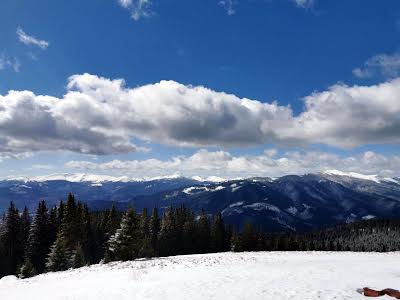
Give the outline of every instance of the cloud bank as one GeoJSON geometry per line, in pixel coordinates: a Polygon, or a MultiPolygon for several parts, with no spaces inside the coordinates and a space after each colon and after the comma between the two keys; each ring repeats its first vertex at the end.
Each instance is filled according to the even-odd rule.
{"type": "Polygon", "coordinates": [[[398,144],[400,140],[400,79],[395,79],[378,85],[368,86],[348,86],[340,84],[331,87],[326,91],[314,93],[304,98],[305,104],[304,111],[295,117],[290,107],[280,105],[276,102],[266,103],[212,90],[201,86],[184,85],[173,81],[165,81],[129,89],[121,79],[112,80],[88,74],[70,76],[67,86],[67,92],[61,99],[45,95],[36,95],[30,91],[11,91],[0,97],[0,153],[16,153],[46,150],[67,150],[80,153],[95,154],[108,154],[134,152],[139,149],[131,142],[135,139],[168,145],[190,147],[245,147],[271,143],[288,146],[302,146],[310,144],[324,144],[342,148],[346,148],[369,144],[398,144]]]}
{"type": "Polygon", "coordinates": [[[70,161],[64,166],[69,169],[90,172],[101,172],[125,175],[144,177],[150,177],[177,174],[188,176],[217,176],[229,179],[230,178],[260,176],[280,176],[290,174],[297,174],[314,173],[326,170],[337,169],[349,172],[356,172],[370,174],[378,174],[384,176],[400,176],[400,156],[386,156],[369,151],[355,156],[341,157],[335,154],[316,151],[305,152],[291,151],[278,156],[276,150],[270,149],[260,155],[252,156],[235,156],[225,151],[216,151],[212,152],[202,149],[190,156],[178,156],[168,160],[162,160],[154,159],[125,161],[115,160],[103,163],[87,161],[70,161]]]}

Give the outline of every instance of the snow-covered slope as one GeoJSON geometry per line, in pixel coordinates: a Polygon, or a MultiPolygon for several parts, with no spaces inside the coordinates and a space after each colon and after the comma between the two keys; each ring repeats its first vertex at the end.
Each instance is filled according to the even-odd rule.
{"type": "Polygon", "coordinates": [[[389,182],[400,184],[400,183],[397,179],[389,177],[385,177],[377,175],[367,175],[354,172],[344,172],[337,170],[328,170],[323,172],[323,174],[341,177],[345,177],[363,180],[372,181],[376,183],[389,182]]]}
{"type": "MultiPolygon", "coordinates": [[[[257,253],[232,253],[184,256],[99,265],[63,272],[45,274],[30,279],[22,280],[11,277],[5,277],[0,280],[0,299],[15,300],[129,300],[175,300],[186,299],[195,300],[218,299],[249,299],[253,300],[316,299],[366,299],[357,292],[357,288],[368,287],[380,289],[389,287],[398,288],[400,276],[399,269],[400,253],[381,254],[377,253],[319,252],[259,252],[257,253]]],[[[392,299],[386,296],[379,299],[392,299]]]]}

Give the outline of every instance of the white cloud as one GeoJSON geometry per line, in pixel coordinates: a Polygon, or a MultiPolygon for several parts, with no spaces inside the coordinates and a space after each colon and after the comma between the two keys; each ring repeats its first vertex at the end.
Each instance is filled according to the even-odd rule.
{"type": "Polygon", "coordinates": [[[236,13],[235,8],[236,5],[238,4],[236,0],[220,0],[219,2],[218,0],[218,5],[219,5],[224,8],[227,14],[230,15],[234,15],[236,13]]]}
{"type": "Polygon", "coordinates": [[[10,57],[8,56],[4,53],[0,53],[0,70],[5,70],[3,69],[9,68],[13,69],[15,72],[19,72],[20,70],[21,65],[17,57],[10,57]]]}
{"type": "Polygon", "coordinates": [[[345,148],[368,144],[398,144],[400,140],[400,78],[379,85],[350,87],[342,84],[334,85],[326,91],[313,93],[305,98],[305,110],[295,117],[290,107],[280,106],[277,102],[265,103],[211,90],[201,86],[188,86],[172,81],[164,81],[135,88],[126,88],[122,79],[112,80],[88,74],[70,76],[66,93],[62,99],[49,96],[36,95],[29,91],[11,91],[0,98],[0,152],[24,152],[48,150],[67,150],[82,153],[97,154],[125,153],[139,150],[132,142],[133,139],[177,146],[204,147],[212,146],[221,147],[243,147],[270,143],[299,146],[320,143],[345,148]]]}
{"type": "Polygon", "coordinates": [[[314,0],[292,0],[298,7],[305,8],[309,8],[313,6],[314,4],[314,0]]]}
{"type": "Polygon", "coordinates": [[[119,4],[124,8],[128,10],[131,14],[131,17],[136,21],[140,20],[142,18],[148,17],[152,15],[151,7],[152,5],[152,1],[150,0],[118,0],[119,4]]]}
{"type": "Polygon", "coordinates": [[[38,39],[33,36],[31,36],[24,32],[22,28],[20,27],[18,27],[16,32],[18,37],[19,41],[26,45],[33,45],[45,50],[48,48],[49,44],[49,42],[47,41],[38,39]]]}
{"type": "Polygon", "coordinates": [[[365,62],[363,67],[357,68],[352,71],[354,75],[359,78],[370,78],[375,76],[379,74],[387,78],[394,78],[400,75],[400,53],[396,53],[391,55],[385,54],[381,54],[374,56],[370,58],[365,62]]]}
{"type": "Polygon", "coordinates": [[[125,161],[115,160],[103,163],[99,163],[87,161],[71,161],[66,164],[65,168],[90,172],[102,172],[141,177],[150,177],[174,174],[180,174],[186,176],[200,176],[204,177],[216,175],[225,178],[260,176],[280,176],[290,174],[297,174],[314,173],[326,170],[339,169],[348,172],[356,172],[370,174],[377,174],[385,176],[400,176],[400,156],[386,156],[369,151],[355,156],[341,157],[335,154],[316,151],[304,152],[288,152],[278,156],[275,150],[266,150],[264,154],[252,156],[233,156],[229,152],[221,151],[212,152],[202,149],[190,156],[179,156],[165,161],[154,159],[125,161]]]}

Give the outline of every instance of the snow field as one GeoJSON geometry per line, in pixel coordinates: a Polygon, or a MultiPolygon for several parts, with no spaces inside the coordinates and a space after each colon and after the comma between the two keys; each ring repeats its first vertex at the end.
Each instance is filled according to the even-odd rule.
{"type": "MultiPolygon", "coordinates": [[[[304,300],[323,299],[369,299],[357,293],[357,288],[368,287],[381,289],[390,287],[400,289],[400,252],[383,254],[378,253],[322,252],[255,252],[251,253],[228,253],[180,256],[128,262],[116,262],[104,265],[96,265],[63,272],[49,273],[23,280],[11,276],[0,279],[0,299],[15,300],[110,300],[141,299],[169,300],[186,299],[190,300],[219,299],[257,300],[262,299],[300,299],[304,300]]],[[[386,296],[378,299],[394,299],[386,296]]]]}

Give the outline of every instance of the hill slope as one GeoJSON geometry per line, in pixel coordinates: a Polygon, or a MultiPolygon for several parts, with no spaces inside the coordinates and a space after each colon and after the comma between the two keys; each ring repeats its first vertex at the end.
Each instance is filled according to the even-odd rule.
{"type": "Polygon", "coordinates": [[[218,299],[272,299],[276,300],[293,299],[366,299],[356,292],[357,288],[368,286],[374,288],[398,287],[398,264],[400,253],[380,254],[376,253],[324,252],[259,252],[257,253],[230,253],[171,257],[87,267],[70,271],[44,274],[30,279],[20,280],[9,276],[0,280],[0,299],[25,300],[28,294],[30,300],[107,300],[141,299],[164,300],[189,299],[193,300],[218,299]]]}

